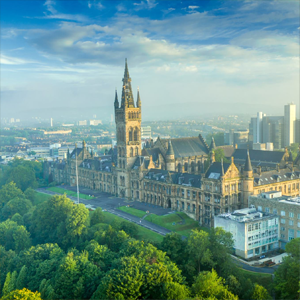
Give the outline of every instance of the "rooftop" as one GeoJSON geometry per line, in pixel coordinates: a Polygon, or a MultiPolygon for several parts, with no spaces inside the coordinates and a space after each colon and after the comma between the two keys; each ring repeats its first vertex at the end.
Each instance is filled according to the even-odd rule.
{"type": "Polygon", "coordinates": [[[246,223],[255,222],[259,220],[266,219],[274,218],[276,216],[275,215],[263,212],[257,211],[253,204],[250,208],[246,208],[234,211],[235,212],[231,213],[222,214],[215,217],[221,218],[228,219],[241,223],[246,223]]]}

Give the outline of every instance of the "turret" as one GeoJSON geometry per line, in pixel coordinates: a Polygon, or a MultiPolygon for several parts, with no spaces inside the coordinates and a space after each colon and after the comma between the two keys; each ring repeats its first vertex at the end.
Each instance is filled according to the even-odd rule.
{"type": "Polygon", "coordinates": [[[242,206],[244,207],[248,207],[248,197],[253,194],[254,187],[253,172],[251,161],[249,153],[249,151],[248,149],[244,168],[243,173],[244,178],[243,181],[243,201],[242,206]]]}
{"type": "Polygon", "coordinates": [[[224,174],[224,170],[223,157],[221,160],[221,177],[223,177],[225,173],[224,174]]]}
{"type": "Polygon", "coordinates": [[[211,151],[216,149],[216,145],[213,136],[211,142],[209,149],[211,151]]]}
{"type": "Polygon", "coordinates": [[[249,150],[247,150],[247,156],[244,168],[244,175],[248,177],[253,177],[253,171],[250,157],[249,152],[249,150]]]}
{"type": "Polygon", "coordinates": [[[214,163],[215,161],[215,152],[213,148],[210,152],[210,164],[214,163]]]}
{"type": "Polygon", "coordinates": [[[137,94],[137,98],[136,107],[142,108],[141,107],[141,103],[139,91],[139,89],[138,87],[137,94]]]}
{"type": "Polygon", "coordinates": [[[119,108],[119,103],[118,99],[117,90],[115,90],[115,99],[114,103],[115,109],[119,108]]]}
{"type": "Polygon", "coordinates": [[[166,169],[169,171],[175,171],[175,157],[174,150],[170,139],[168,143],[168,148],[166,154],[166,169]]]}

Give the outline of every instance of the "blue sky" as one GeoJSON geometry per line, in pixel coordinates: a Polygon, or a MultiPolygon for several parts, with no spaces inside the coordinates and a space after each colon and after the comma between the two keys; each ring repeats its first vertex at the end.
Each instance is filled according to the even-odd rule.
{"type": "MultiPolygon", "coordinates": [[[[231,107],[233,112],[254,112],[262,108],[267,113],[281,113],[285,103],[299,101],[299,1],[153,1],[50,1],[11,1],[1,0],[1,87],[2,115],[13,116],[25,111],[50,110],[66,110],[70,107],[80,109],[84,106],[93,110],[113,106],[114,88],[121,92],[124,58],[128,57],[129,69],[134,90],[139,86],[145,115],[158,106],[165,107],[186,103],[186,109],[181,110],[183,115],[189,116],[191,107],[199,116],[212,102],[217,113],[221,113],[224,105],[231,107]]],[[[173,114],[171,110],[166,113],[166,119],[173,114]]],[[[150,112],[146,118],[151,119],[150,112]]]]}

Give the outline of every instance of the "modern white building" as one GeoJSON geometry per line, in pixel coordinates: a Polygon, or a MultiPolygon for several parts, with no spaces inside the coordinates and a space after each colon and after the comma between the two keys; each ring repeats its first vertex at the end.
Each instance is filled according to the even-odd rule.
{"type": "Polygon", "coordinates": [[[94,126],[96,126],[103,123],[102,122],[101,120],[89,120],[89,125],[94,126]]]}
{"type": "Polygon", "coordinates": [[[50,126],[53,127],[53,120],[54,119],[50,118],[50,126]]]}
{"type": "Polygon", "coordinates": [[[151,126],[144,126],[146,127],[141,127],[141,135],[142,139],[151,138],[151,126]]]}
{"type": "MultiPolygon", "coordinates": [[[[293,197],[283,196],[280,191],[271,191],[255,196],[250,196],[248,201],[250,205],[254,205],[259,211],[269,213],[277,214],[279,218],[280,228],[279,238],[280,248],[284,249],[287,242],[295,238],[300,238],[300,195],[297,197],[293,197]]],[[[297,175],[300,176],[300,174],[297,175]]]]}
{"type": "Polygon", "coordinates": [[[84,121],[78,121],[78,125],[81,126],[86,126],[87,124],[87,120],[82,120],[84,121]]]}
{"type": "Polygon", "coordinates": [[[285,146],[289,146],[293,143],[295,143],[295,136],[296,132],[295,128],[296,124],[296,105],[292,103],[284,106],[284,138],[285,146]]]}
{"type": "Polygon", "coordinates": [[[222,227],[225,231],[232,232],[234,243],[235,254],[243,258],[248,259],[255,256],[259,256],[267,252],[275,249],[279,247],[278,241],[279,239],[279,223],[278,216],[263,212],[259,212],[253,205],[252,207],[243,209],[237,210],[232,213],[222,214],[214,217],[214,227],[222,227]]]}

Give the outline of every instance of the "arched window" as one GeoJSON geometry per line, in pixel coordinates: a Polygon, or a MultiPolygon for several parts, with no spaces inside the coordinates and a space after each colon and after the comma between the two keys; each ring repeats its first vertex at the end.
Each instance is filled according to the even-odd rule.
{"type": "Polygon", "coordinates": [[[138,156],[138,147],[136,147],[135,150],[135,156],[138,156]]]}
{"type": "Polygon", "coordinates": [[[133,148],[131,146],[130,151],[130,157],[133,157],[133,148]]]}
{"type": "Polygon", "coordinates": [[[182,166],[180,162],[178,165],[178,172],[182,172],[182,166]]]}
{"type": "Polygon", "coordinates": [[[184,166],[184,171],[188,171],[188,163],[185,163],[184,166]]]}
{"type": "Polygon", "coordinates": [[[197,162],[198,168],[198,172],[201,172],[201,161],[199,161],[197,162]]]}
{"type": "Polygon", "coordinates": [[[125,161],[123,161],[123,169],[125,169],[125,161]]]}
{"type": "Polygon", "coordinates": [[[195,164],[193,161],[191,164],[191,172],[194,173],[195,171],[195,164]]]}
{"type": "Polygon", "coordinates": [[[132,141],[133,139],[133,129],[131,128],[129,128],[129,141],[132,141]]]}
{"type": "Polygon", "coordinates": [[[134,141],[138,141],[138,129],[139,128],[135,127],[134,132],[134,141]]]}

